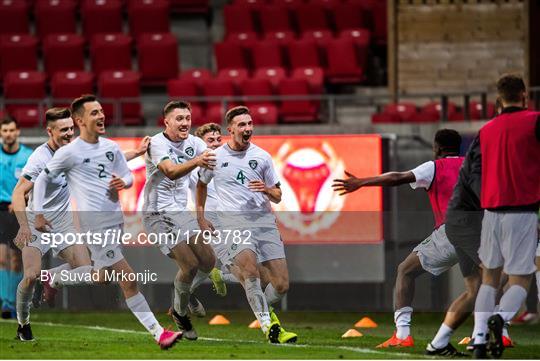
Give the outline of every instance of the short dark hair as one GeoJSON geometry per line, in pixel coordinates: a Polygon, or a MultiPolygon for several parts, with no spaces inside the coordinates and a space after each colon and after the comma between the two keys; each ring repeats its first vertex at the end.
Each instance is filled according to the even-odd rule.
{"type": "Polygon", "coordinates": [[[514,74],[506,74],[501,76],[497,82],[497,90],[500,98],[507,103],[516,103],[522,101],[522,94],[526,91],[526,87],[523,79],[520,75],[514,74]]]}
{"type": "Polygon", "coordinates": [[[171,112],[175,109],[188,109],[191,113],[191,107],[190,103],[185,101],[179,100],[175,101],[171,101],[164,106],[163,111],[163,117],[165,117],[171,112]]]}
{"type": "Polygon", "coordinates": [[[442,152],[459,154],[462,140],[461,136],[456,130],[450,129],[441,129],[436,132],[435,136],[434,141],[440,148],[442,152]]]}
{"type": "Polygon", "coordinates": [[[71,112],[69,108],[61,107],[54,107],[52,108],[47,110],[45,114],[45,115],[47,126],[56,121],[60,119],[63,119],[71,117],[71,112]]]}
{"type": "Polygon", "coordinates": [[[231,124],[233,119],[237,116],[245,114],[250,114],[248,107],[244,106],[238,106],[230,109],[226,112],[225,117],[228,126],[229,125],[231,124]]]}
{"type": "Polygon", "coordinates": [[[4,125],[8,125],[12,123],[15,123],[15,126],[17,130],[19,127],[17,120],[9,115],[5,115],[2,119],[0,123],[0,127],[4,125]]]}
{"type": "Polygon", "coordinates": [[[221,126],[215,123],[206,123],[206,124],[199,126],[195,132],[195,135],[200,138],[203,138],[207,133],[216,132],[220,133],[221,135],[221,126]]]}
{"type": "Polygon", "coordinates": [[[71,104],[71,114],[80,116],[85,113],[84,112],[84,105],[85,103],[97,101],[97,99],[95,95],[91,94],[84,94],[74,100],[71,104]]]}

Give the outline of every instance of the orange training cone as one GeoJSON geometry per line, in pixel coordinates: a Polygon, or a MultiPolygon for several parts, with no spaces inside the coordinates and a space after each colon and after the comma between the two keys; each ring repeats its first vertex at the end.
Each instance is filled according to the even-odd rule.
{"type": "Polygon", "coordinates": [[[457,344],[462,345],[468,345],[470,343],[471,339],[471,337],[465,337],[457,344]]]}
{"type": "Polygon", "coordinates": [[[341,337],[344,338],[361,337],[364,335],[358,331],[354,329],[350,329],[344,333],[341,337]]]}
{"type": "Polygon", "coordinates": [[[209,325],[229,325],[230,323],[230,321],[228,319],[221,315],[216,315],[209,321],[209,325]]]}
{"type": "Polygon", "coordinates": [[[361,328],[375,328],[378,326],[371,318],[367,317],[364,317],[358,321],[354,326],[354,327],[361,328]]]}
{"type": "Polygon", "coordinates": [[[261,326],[258,320],[257,319],[255,320],[254,321],[250,323],[248,327],[251,329],[260,329],[261,327],[261,326]]]}

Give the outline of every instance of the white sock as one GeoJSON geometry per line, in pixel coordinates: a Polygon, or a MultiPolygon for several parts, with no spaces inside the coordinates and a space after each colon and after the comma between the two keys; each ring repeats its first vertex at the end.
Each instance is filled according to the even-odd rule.
{"type": "Polygon", "coordinates": [[[432,346],[437,349],[441,349],[447,346],[449,342],[450,338],[453,333],[454,330],[443,323],[440,327],[437,333],[431,343],[432,346]]]}
{"type": "Polygon", "coordinates": [[[231,273],[222,273],[222,277],[225,282],[232,283],[239,283],[239,280],[231,273]]]}
{"type": "Polygon", "coordinates": [[[245,290],[248,301],[255,315],[261,326],[263,333],[266,333],[269,328],[271,323],[270,314],[268,309],[268,305],[262,291],[259,278],[247,278],[245,281],[245,290]]]}
{"type": "Polygon", "coordinates": [[[23,326],[29,323],[30,317],[30,307],[32,299],[34,289],[34,285],[26,289],[22,287],[23,280],[18,284],[16,296],[16,310],[17,318],[19,325],[23,326]]]}
{"type": "Polygon", "coordinates": [[[174,285],[175,289],[174,306],[175,311],[181,316],[187,316],[188,308],[190,293],[191,284],[182,282],[176,279],[175,278],[174,285]]]}
{"type": "Polygon", "coordinates": [[[505,323],[503,329],[502,333],[503,335],[504,336],[509,338],[509,333],[508,329],[509,327],[509,323],[505,323]]]}
{"type": "Polygon", "coordinates": [[[72,269],[69,263],[65,263],[58,266],[47,270],[51,275],[53,275],[65,270],[70,270],[72,269]]]}
{"type": "Polygon", "coordinates": [[[204,281],[208,279],[209,275],[209,273],[206,273],[200,270],[197,270],[197,272],[191,284],[190,291],[190,293],[193,293],[197,287],[201,285],[204,281]]]}
{"type": "Polygon", "coordinates": [[[527,290],[522,287],[518,285],[513,285],[508,288],[501,298],[499,306],[499,310],[497,312],[503,319],[505,322],[509,322],[515,315],[519,310],[521,306],[525,300],[527,296],[527,290]]]}
{"type": "Polygon", "coordinates": [[[395,310],[394,315],[394,320],[397,330],[396,337],[400,339],[405,339],[409,336],[410,332],[410,325],[412,316],[413,308],[408,306],[395,310]]]}
{"type": "Polygon", "coordinates": [[[71,270],[64,270],[54,276],[51,286],[55,288],[60,288],[64,286],[75,285],[90,285],[94,283],[92,277],[92,273],[93,267],[89,265],[85,266],[81,266],[71,270]]]}
{"type": "Polygon", "coordinates": [[[283,298],[284,294],[281,294],[276,291],[272,284],[268,284],[266,288],[265,289],[264,294],[268,305],[270,305],[274,304],[279,301],[283,298]]]}
{"type": "Polygon", "coordinates": [[[159,323],[150,309],[148,304],[146,300],[140,292],[135,295],[125,300],[127,305],[135,316],[139,321],[152,335],[156,341],[158,341],[163,331],[163,329],[159,323]]]}
{"type": "Polygon", "coordinates": [[[540,303],[540,271],[537,271],[536,274],[537,294],[538,292],[538,300],[540,303]]]}
{"type": "Polygon", "coordinates": [[[488,285],[482,284],[479,289],[475,304],[474,317],[473,344],[485,344],[487,341],[487,320],[492,315],[495,308],[496,289],[488,285]]]}

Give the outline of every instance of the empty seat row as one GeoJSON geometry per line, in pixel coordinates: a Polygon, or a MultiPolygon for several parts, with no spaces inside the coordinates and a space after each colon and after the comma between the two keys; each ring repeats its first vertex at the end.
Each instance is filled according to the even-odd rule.
{"type": "Polygon", "coordinates": [[[352,38],[343,37],[330,39],[320,46],[314,40],[296,40],[283,45],[276,41],[270,41],[240,44],[234,41],[228,41],[215,44],[214,48],[217,70],[230,69],[242,69],[253,70],[270,67],[281,67],[292,70],[304,67],[317,67],[324,68],[326,80],[331,84],[352,83],[357,83],[364,80],[368,56],[368,51],[365,45],[365,40],[361,43],[352,38]]]}
{"type": "MultiPolygon", "coordinates": [[[[33,8],[36,35],[43,38],[50,34],[65,33],[77,33],[77,12],[78,2],[71,0],[41,0],[35,2],[33,8]]],[[[89,39],[94,35],[99,33],[122,32],[124,28],[123,19],[123,4],[121,0],[81,0],[80,7],[83,34],[89,39]]],[[[169,32],[170,27],[169,10],[169,0],[128,0],[127,5],[127,10],[130,33],[136,37],[144,33],[157,32],[169,32]]],[[[23,0],[5,0],[0,3],[0,34],[11,34],[30,33],[30,6],[23,0]]]]}
{"type": "MultiPolygon", "coordinates": [[[[144,84],[163,84],[167,79],[176,77],[179,69],[178,45],[175,36],[169,33],[154,33],[152,34],[142,34],[136,43],[138,62],[138,67],[144,84]]],[[[42,49],[45,71],[50,76],[59,71],[72,71],[85,70],[85,40],[78,34],[57,34],[47,36],[42,43],[42,49]]],[[[131,37],[121,33],[116,34],[100,34],[93,37],[89,48],[92,71],[98,74],[108,70],[132,70],[132,64],[133,42],[131,37]]],[[[30,35],[2,35],[0,39],[0,78],[10,71],[17,70],[38,70],[38,39],[30,35]]]]}
{"type": "Polygon", "coordinates": [[[288,5],[264,4],[247,6],[243,4],[230,4],[224,7],[224,21],[227,38],[239,33],[255,33],[264,35],[275,32],[288,32],[300,34],[309,31],[319,31],[324,30],[337,33],[348,29],[367,28],[373,32],[377,40],[386,38],[386,1],[381,1],[368,5],[350,1],[346,2],[334,1],[326,4],[308,3],[300,3],[292,7],[288,5]]]}
{"type": "MultiPolygon", "coordinates": [[[[256,108],[263,107],[270,110],[279,105],[279,115],[284,122],[316,121],[318,115],[319,101],[310,99],[289,100],[285,99],[277,101],[272,97],[277,96],[297,96],[304,97],[316,94],[321,94],[322,84],[322,73],[320,69],[306,69],[302,72],[299,70],[290,77],[286,77],[283,73],[279,78],[263,77],[265,76],[249,78],[246,73],[239,76],[238,72],[225,70],[218,73],[214,79],[210,73],[198,70],[184,72],[178,79],[168,80],[167,91],[170,98],[183,98],[192,99],[198,97],[215,97],[220,100],[210,100],[205,104],[199,103],[193,106],[193,118],[221,122],[223,115],[222,98],[244,96],[252,99],[245,98],[241,103],[256,108]],[[204,112],[203,105],[206,105],[206,116],[201,116],[204,112]],[[314,80],[319,85],[313,85],[314,80]]],[[[239,105],[238,100],[228,106],[239,105]]],[[[266,116],[266,123],[271,122],[266,116]]]]}
{"type": "MultiPolygon", "coordinates": [[[[43,72],[33,71],[13,71],[6,74],[4,81],[4,98],[6,105],[6,110],[16,118],[23,127],[35,126],[39,118],[39,112],[38,103],[47,97],[46,76],[43,72]]],[[[71,100],[83,94],[94,93],[96,89],[95,84],[96,77],[92,73],[80,71],[73,72],[58,72],[53,75],[50,84],[50,93],[55,106],[67,106],[71,100]]],[[[97,92],[101,98],[122,100],[140,97],[140,73],[132,71],[104,71],[97,78],[97,92]]],[[[120,117],[125,125],[137,125],[141,123],[141,110],[140,101],[123,103],[120,107],[115,107],[113,103],[104,102],[103,107],[110,120],[116,117],[120,117]]]]}
{"type": "MultiPolygon", "coordinates": [[[[378,113],[372,115],[372,123],[426,123],[437,122],[441,120],[441,104],[437,102],[431,102],[419,108],[413,103],[407,103],[392,103],[385,106],[382,112],[378,113]]],[[[448,121],[460,121],[464,120],[464,111],[454,103],[448,101],[447,112],[448,121]]],[[[471,120],[477,120],[484,119],[483,114],[483,104],[472,100],[469,104],[469,114],[471,120]]],[[[495,114],[495,105],[488,102],[486,112],[487,118],[492,118],[495,114]]]]}

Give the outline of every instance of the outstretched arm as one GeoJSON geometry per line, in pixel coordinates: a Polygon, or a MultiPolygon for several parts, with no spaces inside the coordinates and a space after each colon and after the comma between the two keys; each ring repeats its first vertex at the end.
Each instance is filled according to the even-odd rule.
{"type": "Polygon", "coordinates": [[[141,141],[139,144],[137,148],[128,150],[124,152],[124,155],[127,161],[129,161],[142,155],[147,151],[149,143],[151,138],[149,136],[145,136],[141,141]]]}
{"type": "Polygon", "coordinates": [[[348,178],[344,179],[334,179],[334,182],[332,186],[335,192],[340,192],[340,195],[351,193],[362,187],[375,186],[395,186],[412,183],[416,181],[416,177],[412,171],[400,172],[390,172],[382,174],[378,176],[362,178],[358,178],[349,172],[345,171],[348,178]]]}

